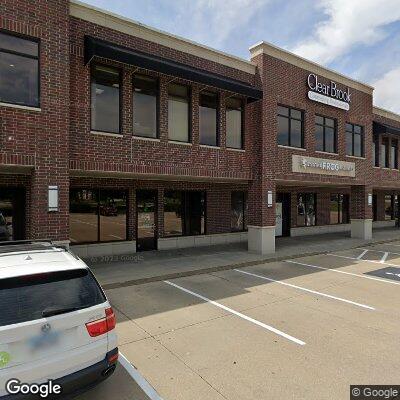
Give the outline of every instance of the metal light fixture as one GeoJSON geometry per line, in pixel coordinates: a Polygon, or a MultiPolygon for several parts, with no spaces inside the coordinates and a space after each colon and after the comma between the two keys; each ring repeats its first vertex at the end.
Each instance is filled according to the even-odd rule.
{"type": "Polygon", "coordinates": [[[48,211],[51,212],[58,212],[59,210],[59,191],[58,186],[49,186],[48,189],[48,211]]]}

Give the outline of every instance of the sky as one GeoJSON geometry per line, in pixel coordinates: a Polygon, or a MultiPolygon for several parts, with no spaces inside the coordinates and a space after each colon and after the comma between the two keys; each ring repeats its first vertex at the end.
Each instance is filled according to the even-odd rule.
{"type": "Polygon", "coordinates": [[[264,40],[358,80],[374,86],[374,104],[400,114],[400,0],[152,0],[82,0],[88,3],[135,20],[150,26],[197,42],[242,58],[249,59],[249,47],[264,40]]]}

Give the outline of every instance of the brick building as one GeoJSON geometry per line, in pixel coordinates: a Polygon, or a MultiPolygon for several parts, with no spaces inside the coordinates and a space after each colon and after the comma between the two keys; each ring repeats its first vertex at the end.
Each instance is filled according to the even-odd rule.
{"type": "Polygon", "coordinates": [[[274,252],[276,236],[294,236],[332,232],[350,232],[353,237],[371,237],[374,227],[394,226],[397,215],[397,195],[400,191],[398,156],[399,150],[400,116],[373,106],[373,88],[263,42],[250,48],[251,62],[232,56],[75,1],[59,0],[30,2],[21,0],[3,0],[0,6],[0,239],[48,238],[73,245],[76,252],[84,256],[248,241],[250,250],[265,253],[274,252]]]}

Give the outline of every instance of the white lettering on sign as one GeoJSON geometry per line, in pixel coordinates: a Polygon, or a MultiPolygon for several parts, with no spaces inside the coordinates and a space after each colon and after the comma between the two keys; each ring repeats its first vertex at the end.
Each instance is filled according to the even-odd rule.
{"type": "Polygon", "coordinates": [[[311,157],[307,157],[296,155],[292,155],[292,172],[311,173],[329,175],[335,175],[342,176],[355,177],[355,163],[336,160],[329,160],[311,157]]]}

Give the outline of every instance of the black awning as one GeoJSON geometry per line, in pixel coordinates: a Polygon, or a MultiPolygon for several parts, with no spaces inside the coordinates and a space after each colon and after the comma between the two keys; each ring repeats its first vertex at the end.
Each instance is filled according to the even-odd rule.
{"type": "Polygon", "coordinates": [[[249,101],[254,101],[262,98],[262,90],[236,80],[224,77],[224,76],[208,72],[160,57],[129,49],[118,45],[85,35],[84,58],[85,64],[89,63],[95,56],[124,63],[168,75],[177,77],[215,87],[242,95],[247,97],[249,101]]]}
{"type": "Polygon", "coordinates": [[[373,134],[375,135],[386,134],[390,134],[399,135],[400,137],[400,128],[394,127],[386,124],[380,123],[374,121],[373,124],[373,134]]]}

